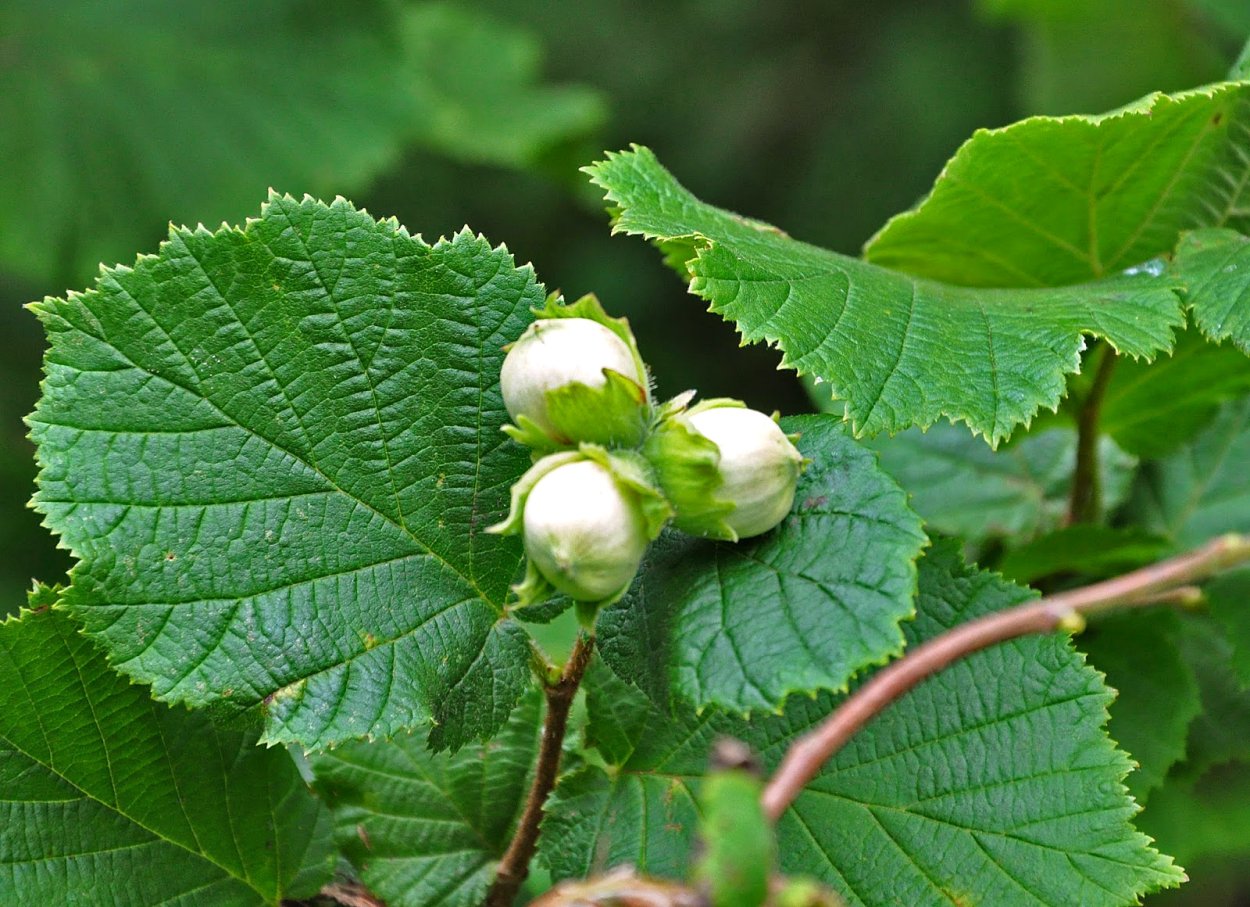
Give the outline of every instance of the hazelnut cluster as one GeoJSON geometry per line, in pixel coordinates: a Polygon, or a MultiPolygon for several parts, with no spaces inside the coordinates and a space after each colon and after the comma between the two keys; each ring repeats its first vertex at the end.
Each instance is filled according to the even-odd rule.
{"type": "Polygon", "coordinates": [[[489,531],[522,536],[528,563],[526,579],[516,587],[522,605],[542,600],[556,590],[579,602],[601,605],[617,600],[630,587],[647,546],[668,523],[689,534],[732,541],[764,534],[781,522],[791,509],[803,458],[775,419],[730,399],[711,399],[691,406],[693,391],[657,405],[653,401],[648,373],[626,320],[609,318],[592,295],[567,306],[553,297],[536,314],[538,319],[510,346],[501,371],[502,398],[513,423],[503,430],[533,451],[534,465],[513,485],[511,514],[489,531]]]}

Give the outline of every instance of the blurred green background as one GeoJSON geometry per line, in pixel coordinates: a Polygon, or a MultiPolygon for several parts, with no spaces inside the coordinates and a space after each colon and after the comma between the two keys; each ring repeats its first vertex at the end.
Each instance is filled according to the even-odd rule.
{"type": "MultiPolygon", "coordinates": [[[[430,241],[467,223],[534,265],[541,280],[571,297],[593,290],[612,312],[629,315],[663,395],[696,386],[707,396],[738,396],[760,409],[809,410],[802,387],[767,348],[738,349],[736,334],[695,300],[642,242],[610,237],[601,199],[576,168],[631,141],[649,145],[688,187],[707,201],[777,224],[798,238],[853,254],[887,218],[917,201],[957,146],[977,128],[1001,125],[1033,113],[1101,112],[1155,89],[1181,89],[1221,78],[1250,30],[1250,2],[1231,0],[886,0],[874,3],[717,0],[620,4],[585,0],[325,4],[302,0],[181,4],[158,0],[8,0],[0,6],[0,328],[6,341],[0,374],[0,611],[15,608],[31,578],[61,580],[69,562],[26,508],[36,471],[22,421],[37,396],[42,334],[22,303],[90,285],[99,263],[132,262],[136,252],[154,252],[169,221],[214,225],[255,215],[269,187],[294,194],[345,195],[377,216],[394,216],[430,241]]],[[[1189,866],[1196,883],[1156,904],[1239,904],[1236,859],[1189,866]]]]}

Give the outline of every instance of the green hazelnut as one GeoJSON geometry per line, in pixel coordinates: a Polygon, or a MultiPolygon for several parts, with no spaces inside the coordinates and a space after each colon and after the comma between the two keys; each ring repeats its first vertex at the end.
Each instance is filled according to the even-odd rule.
{"type": "Polygon", "coordinates": [[[617,479],[606,466],[591,460],[579,460],[558,465],[540,477],[526,497],[522,517],[522,534],[526,555],[546,580],[558,590],[579,601],[602,601],[614,598],[627,588],[637,571],[650,537],[647,519],[637,495],[617,479]]]}
{"type": "Polygon", "coordinates": [[[717,469],[721,481],[715,492],[716,498],[734,505],[721,519],[739,538],[748,538],[765,533],[781,522],[791,510],[804,458],[774,420],[763,413],[735,405],[692,410],[685,418],[696,432],[716,445],[719,455],[717,469]]]}
{"type": "MultiPolygon", "coordinates": [[[[505,407],[513,422],[529,431],[537,431],[543,445],[561,446],[583,441],[603,443],[636,443],[645,428],[648,382],[632,349],[617,333],[597,321],[579,317],[541,318],[533,323],[511,347],[503,363],[500,380],[505,407]]],[[[534,444],[534,436],[521,432],[522,438],[534,444]]]]}

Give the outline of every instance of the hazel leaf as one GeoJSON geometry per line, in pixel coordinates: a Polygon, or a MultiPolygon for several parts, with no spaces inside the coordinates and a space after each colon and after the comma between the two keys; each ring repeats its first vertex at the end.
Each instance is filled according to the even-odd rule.
{"type": "Polygon", "coordinates": [[[1055,408],[1065,392],[1065,375],[1077,370],[1086,335],[1107,339],[1121,354],[1149,359],[1172,346],[1172,332],[1184,323],[1177,282],[1161,261],[1080,285],[1019,289],[963,287],[905,274],[796,241],[780,230],[700,202],[662,167],[651,150],[637,146],[586,168],[594,183],[604,188],[614,216],[613,231],[641,235],[658,243],[689,281],[691,292],[709,302],[711,310],[736,325],[745,343],[768,342],[783,350],[782,365],[824,380],[858,434],[893,433],[914,425],[929,426],[943,417],[962,421],[995,446],[1044,407],[1055,408]]]}
{"type": "MultiPolygon", "coordinates": [[[[1138,809],[1122,783],[1132,764],[1104,730],[1113,694],[1064,635],[1025,637],[978,652],[928,679],[875,716],[820,772],[779,820],[776,837],[782,873],[815,875],[853,906],[889,904],[1078,904],[1100,907],[1129,905],[1151,890],[1179,885],[1185,875],[1130,823],[1138,809]]],[[[587,676],[590,740],[599,745],[609,767],[586,766],[560,781],[544,821],[539,854],[557,880],[590,874],[626,862],[651,875],[682,878],[692,857],[700,796],[713,743],[720,736],[736,737],[759,753],[766,772],[773,771],[790,744],[825,718],[842,700],[833,694],[791,699],[781,715],[742,719],[711,709],[680,708],[668,714],[616,676],[592,670],[587,676]]],[[[968,620],[1027,600],[1035,594],[962,564],[953,544],[941,543],[921,559],[916,620],[903,625],[910,647],[968,620]]]]}
{"type": "Polygon", "coordinates": [[[0,902],[17,907],[106,901],[124,907],[174,903],[191,907],[271,907],[313,895],[330,879],[334,864],[329,813],[307,788],[286,751],[257,745],[257,731],[219,727],[206,716],[152,702],[144,690],[109,669],[103,654],[81,634],[68,616],[42,605],[0,625],[0,817],[0,902]]]}
{"type": "Polygon", "coordinates": [[[913,613],[915,561],[926,540],[902,490],[878,468],[873,455],[853,440],[840,422],[829,415],[785,418],[782,429],[799,434],[798,449],[810,462],[799,480],[792,512],[772,531],[737,543],[692,537],[675,530],[666,531],[652,546],[628,595],[598,615],[599,648],[608,664],[661,703],[677,700],[741,711],[776,711],[791,693],[844,688],[852,675],[901,651],[902,635],[898,625],[913,613]]]}
{"type": "Polygon", "coordinates": [[[506,513],[510,484],[524,471],[524,452],[500,432],[506,415],[497,382],[505,342],[519,335],[546,294],[530,271],[467,230],[429,245],[392,221],[378,221],[341,199],[330,204],[275,195],[243,228],[173,229],[157,255],[103,271],[94,289],[34,305],[50,339],[42,399],[29,421],[42,466],[35,506],[78,559],[64,603],[123,673],[148,684],[161,700],[264,713],[264,740],[317,748],[355,737],[433,726],[432,743],[452,747],[489,734],[503,722],[527,683],[529,655],[524,631],[503,612],[521,558],[519,542],[484,533],[506,513]]]}

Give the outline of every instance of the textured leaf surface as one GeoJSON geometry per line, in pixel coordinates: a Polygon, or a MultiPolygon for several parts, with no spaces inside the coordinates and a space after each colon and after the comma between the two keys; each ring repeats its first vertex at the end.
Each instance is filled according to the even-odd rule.
{"type": "Polygon", "coordinates": [[[1215,766],[1234,761],[1250,761],[1250,686],[1243,682],[1234,665],[1238,653],[1217,622],[1196,615],[1185,620],[1179,640],[1180,652],[1197,679],[1202,703],[1202,712],[1192,722],[1187,747],[1187,763],[1175,773],[1193,779],[1215,766]]]}
{"type": "Polygon", "coordinates": [[[109,669],[103,656],[63,614],[45,610],[0,625],[0,902],[14,907],[98,903],[140,907],[162,904],[213,907],[278,904],[282,899],[309,896],[329,879],[333,864],[330,815],[309,793],[286,751],[256,746],[256,734],[217,729],[206,717],[152,702],[144,691],[109,669]]]}
{"type": "MultiPolygon", "coordinates": [[[[1120,783],[1130,764],[1102,731],[1111,694],[1063,636],[1021,639],[974,655],[922,684],[867,725],[802,794],[778,825],[782,870],[817,874],[854,904],[1131,904],[1141,892],[1180,881],[1180,872],[1128,824],[1136,809],[1120,783]]],[[[667,720],[635,692],[633,705],[647,714],[629,748],[614,745],[612,772],[588,767],[560,784],[539,843],[557,879],[628,861],[662,876],[680,869],[689,854],[696,791],[716,735],[732,734],[756,747],[768,767],[775,766],[789,741],[823,718],[837,701],[828,695],[790,702],[784,715],[746,723],[714,712],[682,712],[667,720]]],[[[918,615],[904,630],[912,644],[983,613],[1019,602],[1029,595],[994,576],[964,568],[946,543],[921,560],[918,615]]],[[[604,719],[598,705],[606,695],[618,706],[607,718],[618,737],[627,725],[616,713],[628,701],[620,681],[596,698],[593,675],[589,700],[592,734],[604,719]]]]}
{"type": "Polygon", "coordinates": [[[500,733],[487,744],[472,744],[454,754],[430,752],[419,737],[397,738],[388,742],[350,743],[314,758],[317,786],[333,810],[336,840],[343,852],[361,872],[364,883],[391,907],[476,907],[481,904],[523,806],[541,732],[542,697],[534,691],[524,698],[500,733]]]}
{"type": "Polygon", "coordinates": [[[529,662],[522,629],[503,617],[503,603],[520,556],[515,544],[481,532],[506,513],[509,484],[524,470],[523,453],[499,431],[506,416],[496,382],[505,344],[519,334],[544,293],[528,269],[517,270],[508,254],[465,232],[431,246],[350,206],[274,197],[244,229],[174,230],[158,255],[104,273],[94,290],[36,306],[50,338],[43,398],[30,420],[42,463],[36,506],[79,558],[65,602],[122,671],[154,686],[158,698],[195,704],[264,705],[267,741],[295,740],[307,747],[439,721],[435,742],[453,746],[502,724],[527,681],[529,662]]]}
{"type": "Polygon", "coordinates": [[[964,144],[940,174],[930,195],[914,210],[894,217],[865,247],[865,258],[879,265],[963,286],[1034,287],[1080,283],[1125,269],[1172,250],[1182,230],[1219,225],[1244,214],[1241,196],[1250,178],[1250,83],[1226,83],[1175,95],[1154,94],[1103,116],[1032,117],[997,130],[980,130],[964,144]]]}
{"type": "MultiPolygon", "coordinates": [[[[1068,427],[1057,427],[1033,433],[996,452],[958,426],[939,424],[924,432],[914,428],[891,438],[874,438],[867,444],[879,453],[881,466],[909,492],[912,505],[932,529],[974,542],[1005,536],[1024,538],[1059,527],[1065,514],[1076,455],[1076,432],[1068,427]]],[[[1113,506],[1122,501],[1129,487],[1135,462],[1109,440],[1101,439],[1099,460],[1104,498],[1113,506]]]]}
{"type": "Polygon", "coordinates": [[[1117,362],[1104,397],[1100,413],[1100,428],[1125,450],[1137,456],[1155,458],[1168,455],[1193,437],[1211,421],[1221,404],[1250,392],[1250,358],[1231,344],[1217,345],[1205,341],[1199,332],[1191,329],[1180,336],[1172,353],[1151,363],[1122,360],[1117,362]]]}
{"type": "Polygon", "coordinates": [[[1134,489],[1131,512],[1146,527],[1169,537],[1180,548],[1194,547],[1215,536],[1227,532],[1250,532],[1250,396],[1224,405],[1210,425],[1188,443],[1167,458],[1146,464],[1142,469],[1134,489]]]}
{"type": "Polygon", "coordinates": [[[77,0],[60,4],[52,17],[43,3],[17,0],[0,10],[6,62],[0,71],[0,154],[6,174],[0,185],[0,262],[32,278],[75,283],[89,278],[100,261],[115,261],[157,240],[165,224],[232,221],[246,215],[270,185],[294,192],[330,193],[359,190],[413,141],[473,161],[519,165],[553,141],[587,129],[599,119],[599,100],[586,90],[538,84],[538,52],[532,38],[471,11],[430,3],[411,8],[370,0],[341,9],[295,0],[261,4],[230,0],[188,8],[152,0],[77,0]]]}
{"type": "Polygon", "coordinates": [[[1138,769],[1125,780],[1136,801],[1144,804],[1151,792],[1161,784],[1170,768],[1185,757],[1187,734],[1192,720],[1202,711],[1197,678],[1177,649],[1181,628],[1177,614],[1160,611],[1117,615],[1101,619],[1079,638],[1080,648],[1088,654],[1095,668],[1104,672],[1108,685],[1119,692],[1110,709],[1111,719],[1107,732],[1138,762],[1138,769]]]}
{"type": "Polygon", "coordinates": [[[827,381],[858,433],[895,432],[916,424],[927,427],[942,417],[964,421],[995,444],[1032,418],[1040,406],[1055,407],[1064,392],[1064,374],[1077,370],[1084,334],[1107,338],[1116,349],[1133,357],[1149,357],[1171,346],[1171,331],[1182,323],[1175,282],[1160,265],[1082,285],[1024,289],[972,289],[917,278],[792,240],[777,229],[704,204],[682,187],[647,148],[635,147],[588,168],[594,182],[604,188],[616,216],[614,231],[641,235],[660,242],[669,260],[689,275],[691,292],[709,301],[711,310],[736,324],[746,342],[773,342],[784,351],[782,365],[827,381]]]}
{"type": "MultiPolygon", "coordinates": [[[[1187,233],[1177,248],[1174,268],[1186,286],[1185,297],[1193,312],[1195,322],[1206,336],[1218,342],[1227,339],[1243,352],[1250,354],[1250,238],[1233,230],[1213,229],[1187,233]]],[[[1250,149],[1243,149],[1243,153],[1250,157],[1250,149]]],[[[1248,210],[1240,213],[1250,215],[1248,210]]]]}
{"type": "Polygon", "coordinates": [[[898,622],[912,614],[916,558],[925,540],[918,518],[908,509],[903,491],[875,465],[873,455],[855,442],[833,416],[811,416],[782,420],[784,430],[801,434],[797,447],[811,461],[799,482],[794,512],[774,531],[736,544],[695,538],[671,530],[654,544],[628,596],[599,615],[599,650],[616,672],[640,684],[660,703],[676,698],[701,706],[716,705],[739,711],[776,710],[791,692],[844,688],[851,675],[898,652],[903,644],[898,622]]]}
{"type": "MultiPolygon", "coordinates": [[[[597,747],[610,765],[610,773],[596,765],[585,765],[561,778],[546,807],[537,858],[557,880],[586,877],[623,864],[634,864],[642,873],[685,880],[689,873],[699,814],[695,796],[699,780],[706,772],[715,732],[700,733],[700,723],[687,708],[670,718],[635,687],[620,679],[596,657],[583,680],[588,713],[587,742],[597,747]],[[682,748],[682,735],[692,737],[689,749],[682,748]]],[[[718,720],[729,734],[742,729],[744,723],[705,712],[704,721],[718,720]]]]}

